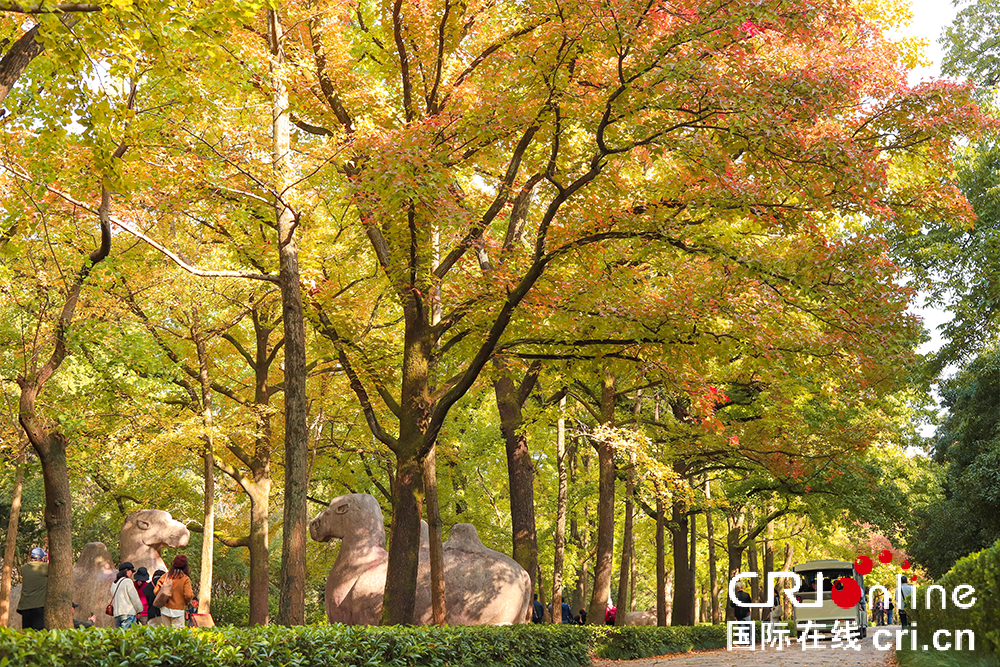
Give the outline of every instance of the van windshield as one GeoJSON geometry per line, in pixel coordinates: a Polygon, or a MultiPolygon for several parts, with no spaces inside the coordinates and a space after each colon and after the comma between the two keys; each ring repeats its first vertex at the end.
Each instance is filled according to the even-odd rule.
{"type": "Polygon", "coordinates": [[[817,590],[819,582],[817,578],[821,571],[823,580],[822,581],[823,591],[828,594],[832,589],[833,583],[839,579],[845,577],[853,580],[854,572],[850,569],[828,569],[824,570],[807,570],[798,572],[803,582],[801,590],[817,590]]]}

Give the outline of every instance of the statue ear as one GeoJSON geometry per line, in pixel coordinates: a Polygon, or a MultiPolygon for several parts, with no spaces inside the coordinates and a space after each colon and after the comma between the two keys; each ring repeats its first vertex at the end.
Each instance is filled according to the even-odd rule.
{"type": "Polygon", "coordinates": [[[150,526],[149,522],[146,521],[142,519],[138,519],[137,522],[137,526],[142,530],[148,530],[150,526]]]}
{"type": "Polygon", "coordinates": [[[344,514],[348,512],[350,508],[350,503],[345,503],[338,506],[335,510],[337,514],[344,514]]]}

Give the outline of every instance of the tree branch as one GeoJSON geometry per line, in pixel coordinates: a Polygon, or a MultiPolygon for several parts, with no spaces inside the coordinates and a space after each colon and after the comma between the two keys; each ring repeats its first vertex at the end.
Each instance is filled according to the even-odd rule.
{"type": "Polygon", "coordinates": [[[51,5],[35,4],[23,4],[15,2],[2,2],[0,5],[0,12],[5,12],[29,14],[70,13],[87,13],[98,12],[102,10],[100,4],[82,3],[64,3],[51,5]]]}

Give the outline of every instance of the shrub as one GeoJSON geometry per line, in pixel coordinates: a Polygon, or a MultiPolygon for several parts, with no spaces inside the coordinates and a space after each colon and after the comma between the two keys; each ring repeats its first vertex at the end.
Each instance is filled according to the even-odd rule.
{"type": "Polygon", "coordinates": [[[557,667],[576,667],[589,664],[588,629],[535,626],[444,628],[419,628],[340,626],[309,626],[293,628],[273,627],[176,630],[165,628],[138,627],[128,630],[92,629],[27,632],[0,629],[0,663],[2,667],[26,665],[41,667],[333,667],[343,665],[401,667],[495,667],[536,667],[541,664],[557,667]]]}
{"type": "Polygon", "coordinates": [[[0,629],[0,667],[27,665],[42,667],[338,667],[345,666],[426,667],[577,667],[590,664],[591,651],[604,658],[633,659],[700,649],[718,648],[726,646],[725,626],[665,627],[632,627],[533,625],[460,627],[384,627],[319,625],[290,628],[275,626],[247,628],[225,627],[181,631],[159,627],[139,627],[128,630],[92,629],[27,632],[0,629]]]}
{"type": "Polygon", "coordinates": [[[977,650],[995,654],[1000,652],[1000,600],[1000,540],[993,547],[968,556],[958,561],[952,569],[936,583],[944,587],[948,595],[945,609],[941,608],[938,592],[933,593],[931,609],[925,609],[926,583],[918,586],[916,608],[908,611],[911,620],[917,623],[922,636],[930,636],[936,630],[943,629],[951,631],[953,638],[957,630],[971,630],[974,634],[977,650]],[[976,603],[969,610],[956,607],[951,596],[954,588],[963,584],[971,585],[975,590],[976,603]]]}
{"type": "Polygon", "coordinates": [[[700,625],[691,627],[664,627],[644,626],[602,627],[594,630],[594,649],[599,657],[609,659],[636,659],[668,654],[722,647],[726,646],[726,625],[700,625]]]}
{"type": "Polygon", "coordinates": [[[245,627],[249,626],[249,615],[250,611],[249,596],[245,595],[226,595],[213,598],[211,602],[211,613],[216,626],[228,626],[245,627]]]}

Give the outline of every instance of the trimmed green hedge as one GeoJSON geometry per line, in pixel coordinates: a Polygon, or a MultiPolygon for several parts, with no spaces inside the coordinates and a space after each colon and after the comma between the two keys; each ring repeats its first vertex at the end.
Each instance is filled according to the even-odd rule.
{"type": "Polygon", "coordinates": [[[329,626],[200,629],[180,631],[166,628],[137,627],[129,630],[93,629],[23,632],[0,628],[0,667],[217,667],[539,667],[578,667],[589,664],[593,653],[605,658],[629,659],[726,646],[725,626],[665,627],[635,627],[519,625],[442,628],[426,627],[404,628],[395,627],[329,626]]]}
{"type": "Polygon", "coordinates": [[[593,644],[597,657],[616,660],[645,658],[673,653],[683,653],[695,650],[721,648],[727,646],[726,625],[700,625],[691,627],[680,626],[672,627],[637,626],[593,628],[593,644]]]}
{"type": "Polygon", "coordinates": [[[951,631],[953,637],[956,630],[970,630],[974,633],[977,651],[985,651],[995,655],[1000,654],[1000,540],[993,547],[968,556],[958,561],[952,569],[936,583],[944,587],[947,593],[946,609],[942,610],[939,591],[932,593],[932,609],[926,609],[926,589],[929,584],[923,582],[917,589],[916,609],[908,610],[909,619],[916,622],[921,637],[929,641],[935,630],[944,629],[951,631]],[[954,588],[963,584],[971,585],[975,590],[976,603],[969,609],[958,608],[953,602],[952,595],[954,588]]]}

